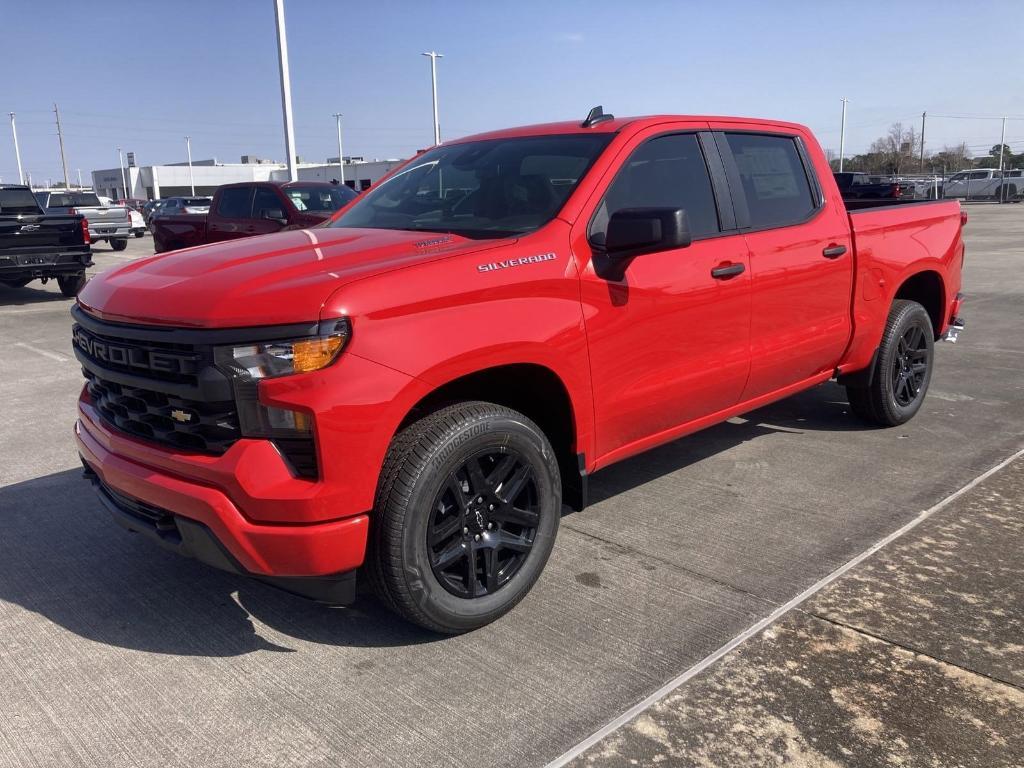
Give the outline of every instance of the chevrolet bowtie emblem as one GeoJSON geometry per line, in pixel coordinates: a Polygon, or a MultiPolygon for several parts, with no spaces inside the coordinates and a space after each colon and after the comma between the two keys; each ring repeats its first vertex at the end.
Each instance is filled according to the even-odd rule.
{"type": "Polygon", "coordinates": [[[173,409],[170,413],[171,418],[181,423],[189,423],[192,419],[192,414],[186,411],[178,409],[173,409]]]}

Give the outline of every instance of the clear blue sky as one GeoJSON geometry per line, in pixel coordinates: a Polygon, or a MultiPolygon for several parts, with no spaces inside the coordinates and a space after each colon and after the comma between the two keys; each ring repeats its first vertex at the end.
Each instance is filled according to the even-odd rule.
{"type": "MultiPolygon", "coordinates": [[[[418,54],[431,48],[446,54],[439,64],[442,135],[451,138],[496,127],[581,117],[596,103],[619,115],[668,112],[734,114],[782,118],[810,124],[826,147],[839,148],[840,96],[849,97],[847,153],[859,152],[896,120],[919,123],[922,110],[945,115],[1014,115],[1006,133],[1015,150],[1024,151],[1024,0],[861,2],[729,2],[581,1],[425,2],[286,0],[297,146],[300,156],[317,161],[337,153],[333,112],[345,113],[345,154],[398,158],[431,143],[429,61],[418,54]]],[[[51,103],[60,103],[71,173],[117,166],[116,146],[135,151],[140,165],[184,160],[184,134],[193,136],[193,157],[237,162],[241,153],[284,159],[272,0],[176,0],[134,3],[0,0],[0,38],[5,64],[0,86],[0,179],[13,182],[17,171],[6,112],[16,111],[24,166],[38,180],[62,177],[51,103]]],[[[926,139],[932,150],[964,138],[978,155],[999,140],[999,121],[930,118],[926,139]]]]}

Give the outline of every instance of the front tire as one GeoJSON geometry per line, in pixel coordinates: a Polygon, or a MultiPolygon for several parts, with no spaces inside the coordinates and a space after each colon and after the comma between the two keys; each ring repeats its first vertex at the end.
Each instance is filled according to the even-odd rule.
{"type": "Polygon", "coordinates": [[[529,592],[543,569],[552,550],[561,511],[561,482],[556,457],[546,436],[531,420],[511,409],[485,402],[464,402],[431,413],[401,431],[394,440],[385,461],[372,520],[367,569],[371,581],[386,605],[405,618],[435,632],[457,634],[484,626],[508,612],[529,592]]]}
{"type": "Polygon", "coordinates": [[[86,277],[84,273],[77,273],[69,275],[61,275],[57,277],[58,285],[62,294],[66,297],[75,297],[81,289],[86,283],[86,277]]]}
{"type": "Polygon", "coordinates": [[[855,415],[870,423],[880,426],[898,426],[910,420],[921,407],[929,386],[934,360],[934,332],[928,312],[918,302],[897,299],[892,305],[872,374],[870,386],[846,386],[850,406],[855,415]]]}

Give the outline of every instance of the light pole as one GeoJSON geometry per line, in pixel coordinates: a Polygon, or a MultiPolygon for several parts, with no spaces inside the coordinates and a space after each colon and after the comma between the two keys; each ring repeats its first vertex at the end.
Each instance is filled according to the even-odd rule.
{"type": "Polygon", "coordinates": [[[441,143],[438,110],[437,83],[437,58],[443,58],[443,54],[432,51],[430,52],[424,52],[422,55],[429,57],[431,61],[431,72],[432,90],[434,141],[435,147],[441,143]]]}
{"type": "Polygon", "coordinates": [[[190,136],[185,136],[186,145],[190,179],[191,196],[195,196],[195,189],[193,168],[190,144],[190,136]]]}
{"type": "Polygon", "coordinates": [[[79,189],[82,189],[83,187],[81,172],[81,169],[76,169],[77,171],[78,183],[79,189]]]}
{"type": "Polygon", "coordinates": [[[839,172],[843,172],[845,141],[846,115],[848,99],[844,97],[842,100],[842,111],[841,130],[840,143],[839,166],[839,172]]]}
{"type": "Polygon", "coordinates": [[[333,116],[336,118],[337,126],[338,150],[339,182],[343,185],[345,184],[345,180],[343,160],[342,137],[342,128],[341,124],[342,114],[336,112],[333,116]]]}
{"type": "Polygon", "coordinates": [[[926,111],[922,113],[922,122],[920,144],[919,172],[924,172],[924,161],[925,141],[926,111]]]}
{"type": "Polygon", "coordinates": [[[288,164],[289,180],[294,181],[298,180],[290,86],[290,82],[284,9],[284,0],[274,0],[277,34],[280,80],[286,148],[288,164]]]}
{"type": "Polygon", "coordinates": [[[124,192],[124,200],[129,198],[124,168],[122,151],[119,146],[117,149],[119,157],[119,166],[122,178],[122,185],[124,192]]]}
{"type": "Polygon", "coordinates": [[[17,163],[19,184],[24,184],[25,177],[23,173],[20,155],[20,151],[18,142],[14,112],[10,112],[11,126],[17,163]]]}

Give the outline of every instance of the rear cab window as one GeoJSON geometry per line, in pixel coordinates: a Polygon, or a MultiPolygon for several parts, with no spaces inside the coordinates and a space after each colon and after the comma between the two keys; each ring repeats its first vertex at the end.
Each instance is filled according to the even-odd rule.
{"type": "Polygon", "coordinates": [[[748,215],[747,227],[754,230],[787,226],[801,223],[815,215],[821,204],[812,179],[813,172],[806,166],[795,136],[775,134],[727,132],[724,136],[746,204],[748,215]]]}
{"type": "Polygon", "coordinates": [[[6,189],[0,188],[0,215],[12,216],[17,215],[34,215],[42,212],[35,196],[27,189],[20,189],[16,188],[6,189]]]}

